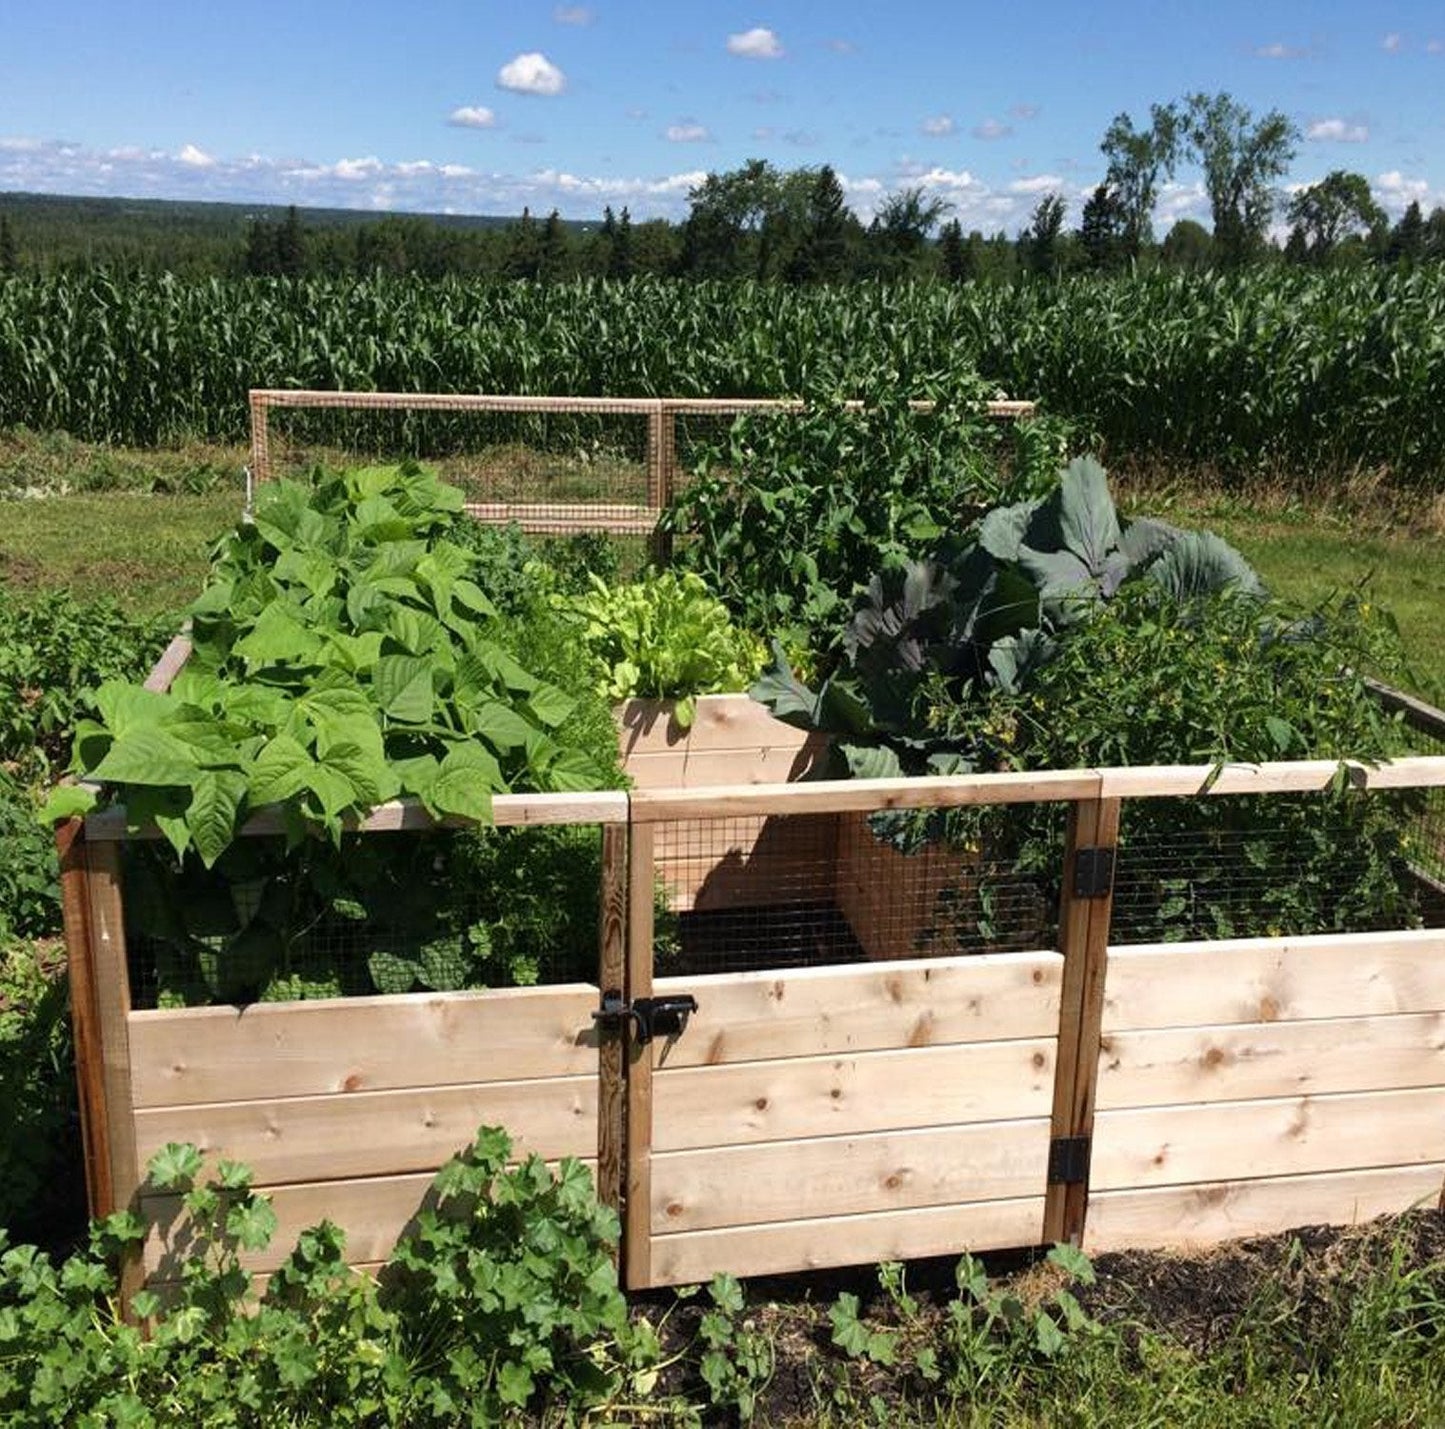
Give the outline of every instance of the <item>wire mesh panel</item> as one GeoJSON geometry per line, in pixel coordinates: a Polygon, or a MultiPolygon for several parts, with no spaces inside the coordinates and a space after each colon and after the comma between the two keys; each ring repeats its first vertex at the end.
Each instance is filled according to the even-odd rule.
{"type": "Polygon", "coordinates": [[[288,851],[279,837],[240,839],[210,872],[190,861],[179,872],[168,846],[151,840],[126,845],[123,888],[133,1005],[140,1008],[518,986],[596,981],[602,837],[598,826],[583,824],[347,835],[338,851],[319,841],[288,851]]]}
{"type": "Polygon", "coordinates": [[[1417,873],[1418,850],[1429,841],[1429,797],[1424,789],[1392,792],[1144,799],[1127,802],[1122,816],[1110,941],[1119,944],[1253,937],[1273,937],[1411,927],[1438,915],[1417,873]]]}
{"type": "Polygon", "coordinates": [[[956,810],[943,813],[805,814],[703,819],[661,823],[656,830],[657,919],[656,952],[659,973],[726,972],[1047,948],[1055,945],[1065,816],[1061,806],[1021,810],[956,810]]]}

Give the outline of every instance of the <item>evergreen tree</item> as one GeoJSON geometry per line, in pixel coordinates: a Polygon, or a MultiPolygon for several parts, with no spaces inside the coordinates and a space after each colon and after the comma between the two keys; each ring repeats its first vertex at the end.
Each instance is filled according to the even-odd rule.
{"type": "Polygon", "coordinates": [[[825,164],[817,173],[809,187],[803,216],[800,240],[788,264],[787,275],[792,282],[838,282],[848,275],[848,234],[851,217],[840,182],[831,166],[825,164]]]}
{"type": "Polygon", "coordinates": [[[19,270],[19,257],[18,246],[7,216],[0,213],[0,273],[13,273],[19,270]]]}
{"type": "Polygon", "coordinates": [[[626,279],[632,277],[635,271],[632,228],[629,208],[624,205],[620,220],[617,224],[609,258],[608,276],[619,279],[626,279]]]}
{"type": "Polygon", "coordinates": [[[1118,197],[1106,182],[1096,187],[1083,208],[1079,232],[1079,243],[1087,266],[1094,271],[1113,271],[1123,266],[1131,256],[1126,214],[1118,197]]]}
{"type": "Polygon", "coordinates": [[[1412,201],[1392,229],[1389,236],[1387,251],[1387,259],[1392,263],[1415,264],[1423,255],[1425,235],[1425,223],[1418,201],[1412,201]]]}
{"type": "Polygon", "coordinates": [[[243,261],[244,272],[253,276],[275,276],[279,271],[277,255],[277,228],[258,219],[252,221],[248,230],[243,261]]]}
{"type": "Polygon", "coordinates": [[[528,207],[524,207],[520,220],[509,226],[507,251],[503,270],[506,277],[530,281],[537,279],[540,265],[541,247],[536,225],[528,207]]]}
{"type": "Polygon", "coordinates": [[[275,245],[276,255],[276,269],[282,277],[298,278],[304,275],[306,263],[304,234],[300,224],[297,208],[293,205],[288,207],[285,218],[276,233],[275,245]]]}
{"type": "Polygon", "coordinates": [[[965,281],[968,262],[960,222],[955,218],[946,223],[941,231],[939,243],[940,266],[947,282],[956,284],[965,281]]]}
{"type": "Polygon", "coordinates": [[[1048,193],[1041,198],[1034,211],[1029,225],[1019,237],[1019,256],[1022,267],[1035,274],[1043,276],[1056,276],[1060,265],[1059,241],[1065,210],[1065,201],[1061,194],[1048,193]]]}
{"type": "Polygon", "coordinates": [[[554,208],[549,215],[543,227],[538,260],[538,275],[542,281],[554,281],[564,276],[567,258],[567,241],[558,210],[554,208]]]}

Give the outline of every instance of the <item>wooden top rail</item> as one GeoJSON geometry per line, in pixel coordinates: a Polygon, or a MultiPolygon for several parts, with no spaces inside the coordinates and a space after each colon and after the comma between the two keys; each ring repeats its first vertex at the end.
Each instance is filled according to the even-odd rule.
{"type": "MultiPolygon", "coordinates": [[[[715,415],[761,411],[795,412],[805,410],[809,403],[803,398],[665,398],[375,392],[302,389],[252,389],[249,395],[254,406],[374,409],[411,408],[426,410],[547,412],[563,414],[568,412],[715,415]]],[[[1036,405],[1033,401],[999,399],[986,403],[987,414],[1001,420],[1012,420],[1033,415],[1036,405]]],[[[932,411],[937,403],[916,399],[908,404],[914,412],[932,411]]],[[[861,410],[866,404],[859,399],[844,402],[847,410],[861,410]]]]}
{"type": "Polygon", "coordinates": [[[1347,787],[1356,791],[1445,786],[1445,756],[1418,756],[1370,765],[1354,761],[1323,760],[1217,765],[1150,766],[887,779],[830,780],[794,784],[720,786],[710,788],[632,791],[630,798],[632,823],[750,816],[874,811],[1111,798],[1151,798],[1221,795],[1307,793],[1329,791],[1344,768],[1347,787]]]}
{"type": "Polygon", "coordinates": [[[1445,711],[1438,708],[1417,697],[1379,681],[1367,677],[1364,682],[1381,704],[1387,709],[1401,713],[1406,725],[1445,743],[1445,711]]]}
{"type": "MultiPolygon", "coordinates": [[[[628,822],[628,794],[624,791],[591,791],[587,792],[500,794],[493,797],[493,823],[499,827],[571,824],[620,825],[628,822]]],[[[478,827],[475,821],[459,818],[434,819],[416,799],[401,799],[379,806],[364,819],[347,821],[347,830],[366,833],[427,830],[437,828],[478,827]]],[[[151,825],[128,831],[126,809],[117,805],[85,818],[85,833],[88,840],[106,842],[160,838],[160,831],[151,825]]],[[[239,830],[242,836],[280,835],[286,828],[280,809],[270,808],[259,811],[239,830]]]]}

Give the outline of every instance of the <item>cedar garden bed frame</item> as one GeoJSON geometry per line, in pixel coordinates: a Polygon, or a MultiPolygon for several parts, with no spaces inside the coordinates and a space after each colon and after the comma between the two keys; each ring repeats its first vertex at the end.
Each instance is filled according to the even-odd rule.
{"type": "MultiPolygon", "coordinates": [[[[722,1270],[749,1275],[1071,1240],[1093,1249],[1209,1242],[1312,1222],[1351,1222],[1437,1198],[1445,1178],[1445,930],[1429,929],[1122,946],[1111,942],[1110,864],[1124,804],[1133,799],[1309,794],[1329,789],[1341,766],[1331,760],[1246,766],[1097,769],[908,780],[791,782],[819,756],[818,739],[779,723],[744,697],[705,697],[685,736],[656,707],[628,706],[619,721],[632,792],[497,798],[497,823],[587,822],[603,831],[597,980],[554,986],[189,1009],[131,1008],[120,863],[124,816],[107,811],[61,829],[62,878],[91,1210],[135,1206],[154,1227],[123,1286],[164,1285],[176,1276],[175,1201],[142,1185],[148,1154],[175,1139],[252,1164],[279,1217],[273,1249],[248,1260],[263,1280],[306,1226],[326,1216],[345,1229],[351,1263],[374,1268],[422,1204],[432,1173],[485,1122],[507,1126],[521,1152],[582,1158],[623,1220],[622,1276],[631,1289],[695,1281],[722,1270]],[[1024,803],[1063,805],[1068,822],[1056,940],[1018,950],[917,958],[918,922],[888,912],[902,864],[968,876],[880,846],[860,821],[876,811],[1024,803]],[[847,962],[685,976],[659,973],[654,957],[660,888],[673,909],[737,909],[774,900],[801,879],[851,925],[858,952],[847,962]]],[[[1347,767],[1358,795],[1445,785],[1445,756],[1347,767]]],[[[418,808],[398,803],[374,812],[362,831],[431,828],[418,808]]],[[[177,641],[151,679],[164,688],[186,654],[177,641]]]]}

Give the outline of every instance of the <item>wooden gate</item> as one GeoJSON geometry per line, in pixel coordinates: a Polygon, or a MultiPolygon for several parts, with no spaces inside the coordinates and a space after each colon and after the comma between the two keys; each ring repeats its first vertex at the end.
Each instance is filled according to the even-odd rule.
{"type": "MultiPolygon", "coordinates": [[[[1066,1176],[1059,1176],[1059,1148],[1075,1128],[1074,1073],[1090,1056],[1071,1036],[1085,992],[1090,908],[1065,894],[1060,943],[1079,945],[1076,959],[1054,949],[848,963],[685,977],[655,976],[652,931],[659,883],[655,825],[640,819],[634,795],[626,1006],[628,1052],[624,1267],[629,1289],[695,1282],[724,1270],[753,1275],[1043,1243],[1067,1236],[1066,1176]]],[[[1099,805],[1089,803],[1075,816],[1070,843],[1094,839],[1099,805]]]]}

